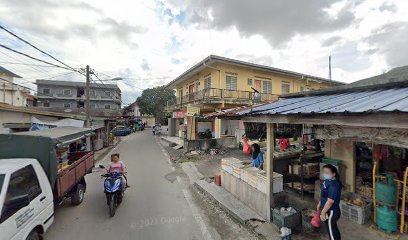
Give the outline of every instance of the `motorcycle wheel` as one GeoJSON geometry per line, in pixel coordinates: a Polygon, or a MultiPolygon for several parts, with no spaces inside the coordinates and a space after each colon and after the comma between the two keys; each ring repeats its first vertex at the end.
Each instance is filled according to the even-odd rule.
{"type": "Polygon", "coordinates": [[[115,215],[116,211],[116,199],[114,194],[112,194],[110,195],[109,208],[109,213],[110,217],[113,217],[115,215]]]}
{"type": "Polygon", "coordinates": [[[123,194],[123,192],[119,194],[117,198],[118,205],[120,205],[123,199],[124,192],[123,194]]]}

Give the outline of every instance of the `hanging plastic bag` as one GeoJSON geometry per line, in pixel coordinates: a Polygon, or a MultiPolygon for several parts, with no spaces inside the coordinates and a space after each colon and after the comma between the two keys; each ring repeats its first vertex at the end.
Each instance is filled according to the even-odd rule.
{"type": "Polygon", "coordinates": [[[250,149],[250,145],[248,143],[248,139],[249,138],[245,137],[243,139],[244,144],[243,142],[243,153],[247,155],[249,155],[251,151],[250,149]]]}
{"type": "Polygon", "coordinates": [[[315,215],[314,216],[311,221],[311,225],[316,228],[319,228],[320,226],[320,211],[317,211],[315,215]]]}

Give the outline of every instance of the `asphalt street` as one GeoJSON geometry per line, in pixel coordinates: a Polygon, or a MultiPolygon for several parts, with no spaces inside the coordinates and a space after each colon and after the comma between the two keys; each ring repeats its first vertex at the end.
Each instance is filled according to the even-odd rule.
{"type": "MultiPolygon", "coordinates": [[[[170,240],[174,239],[181,240],[187,240],[212,239],[206,226],[188,192],[183,186],[179,178],[175,181],[170,181],[165,177],[174,170],[169,164],[168,159],[150,130],[136,133],[123,138],[123,140],[112,152],[120,154],[120,158],[127,165],[129,183],[131,187],[126,192],[123,203],[119,207],[114,218],[109,218],[108,209],[103,191],[103,180],[100,176],[98,169],[86,176],[87,188],[84,202],[79,206],[73,206],[67,201],[57,209],[54,223],[45,236],[45,240],[71,240],[94,239],[102,240],[123,239],[145,239],[158,240],[163,239],[170,240]]],[[[101,162],[107,164],[108,157],[101,162]]]]}

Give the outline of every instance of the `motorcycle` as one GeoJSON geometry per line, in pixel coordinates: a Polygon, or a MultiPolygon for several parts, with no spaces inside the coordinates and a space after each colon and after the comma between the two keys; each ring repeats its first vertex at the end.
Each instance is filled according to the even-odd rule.
{"type": "MultiPolygon", "coordinates": [[[[120,205],[123,199],[124,193],[126,188],[125,187],[123,181],[122,173],[119,173],[114,172],[110,173],[107,173],[102,175],[102,177],[105,177],[104,184],[104,191],[106,195],[107,203],[107,204],[109,208],[109,212],[110,218],[114,216],[116,212],[116,208],[120,205]]],[[[100,168],[105,169],[104,165],[100,165],[100,168]]]]}
{"type": "Polygon", "coordinates": [[[152,131],[153,133],[153,135],[161,135],[161,127],[160,126],[157,126],[153,127],[152,131]]]}

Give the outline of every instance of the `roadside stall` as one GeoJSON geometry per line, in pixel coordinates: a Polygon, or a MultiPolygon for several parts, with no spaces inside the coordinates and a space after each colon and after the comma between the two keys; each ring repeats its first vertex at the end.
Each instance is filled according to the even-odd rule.
{"type": "MultiPolygon", "coordinates": [[[[306,192],[313,193],[318,201],[320,190],[319,172],[322,165],[329,163],[339,169],[340,178],[344,185],[341,208],[343,218],[348,218],[352,222],[363,224],[371,220],[375,221],[374,229],[391,233],[407,233],[406,210],[407,159],[408,137],[408,88],[404,84],[375,85],[365,88],[342,87],[335,89],[301,94],[272,103],[238,112],[233,116],[229,115],[226,117],[238,119],[248,122],[265,123],[267,140],[264,169],[266,173],[267,185],[266,193],[268,205],[271,210],[267,220],[274,221],[273,215],[280,206],[274,193],[274,172],[282,173],[286,189],[296,188],[302,194],[300,198],[313,199],[312,196],[307,196],[306,192]],[[299,141],[291,146],[294,150],[299,149],[299,152],[286,150],[281,151],[279,143],[283,143],[279,128],[296,125],[303,130],[287,137],[290,143],[295,136],[299,141]],[[314,156],[310,160],[306,157],[312,152],[314,156]],[[389,196],[385,199],[377,196],[389,196]],[[382,218],[374,217],[381,214],[382,218]]],[[[286,205],[301,209],[306,207],[314,209],[317,202],[309,201],[303,205],[289,194],[290,199],[286,205]]]]}

